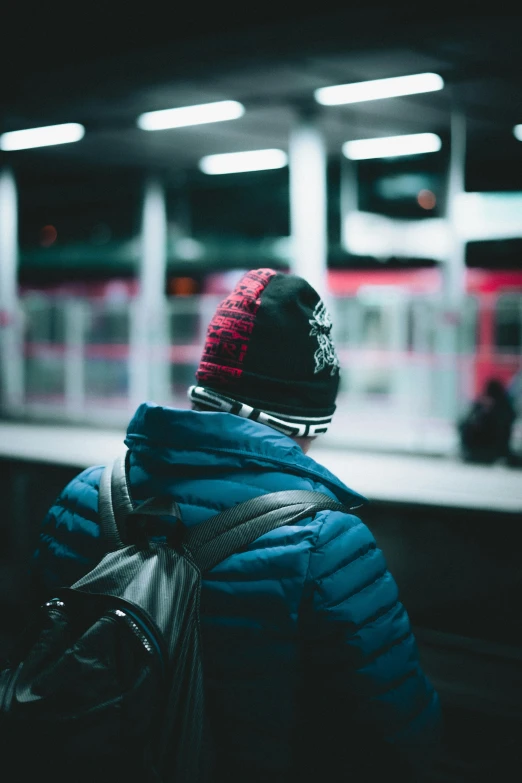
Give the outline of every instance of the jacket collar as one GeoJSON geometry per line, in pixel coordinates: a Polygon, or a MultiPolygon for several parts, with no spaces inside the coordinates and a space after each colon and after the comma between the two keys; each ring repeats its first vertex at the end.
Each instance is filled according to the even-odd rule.
{"type": "Polygon", "coordinates": [[[350,508],[355,508],[367,502],[366,498],[350,489],[327,469],[305,454],[291,438],[260,423],[221,412],[203,412],[165,407],[150,403],[144,403],[139,406],[128,427],[125,443],[131,451],[153,460],[181,466],[204,468],[208,471],[229,469],[236,470],[245,467],[270,467],[309,477],[326,485],[341,502],[350,508]]]}

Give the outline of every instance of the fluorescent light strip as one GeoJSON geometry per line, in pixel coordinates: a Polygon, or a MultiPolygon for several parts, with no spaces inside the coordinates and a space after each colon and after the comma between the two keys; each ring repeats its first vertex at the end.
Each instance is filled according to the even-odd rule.
{"type": "Polygon", "coordinates": [[[279,149],[263,149],[259,150],[204,156],[200,161],[199,167],[204,173],[213,175],[263,170],[283,168],[288,162],[287,154],[283,151],[279,149]]]}
{"type": "Polygon", "coordinates": [[[417,134],[349,141],[342,146],[343,155],[352,160],[359,160],[377,158],[395,157],[435,152],[441,149],[441,141],[440,137],[432,133],[417,134]]]}
{"type": "Polygon", "coordinates": [[[149,112],[140,115],[137,120],[138,125],[142,130],[152,131],[196,125],[238,119],[245,113],[245,108],[240,102],[229,100],[149,112]]]}
{"type": "Polygon", "coordinates": [[[42,147],[74,142],[78,141],[84,137],[85,129],[83,125],[76,123],[67,123],[57,125],[47,126],[17,131],[7,132],[0,136],[0,150],[9,151],[42,147]]]}
{"type": "Polygon", "coordinates": [[[322,105],[340,105],[428,92],[440,90],[444,87],[444,80],[436,73],[422,73],[406,76],[389,78],[339,85],[321,88],[314,91],[315,100],[322,105]]]}
{"type": "Polygon", "coordinates": [[[516,124],[513,129],[513,133],[516,139],[520,141],[522,141],[522,124],[516,124]]]}

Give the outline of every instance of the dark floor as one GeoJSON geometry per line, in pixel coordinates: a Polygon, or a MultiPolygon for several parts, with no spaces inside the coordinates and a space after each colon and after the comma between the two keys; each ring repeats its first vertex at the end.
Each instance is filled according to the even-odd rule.
{"type": "MultiPolygon", "coordinates": [[[[414,625],[424,668],[439,692],[445,716],[446,744],[444,755],[427,777],[431,783],[507,783],[522,779],[522,583],[521,574],[522,528],[520,516],[380,504],[372,504],[362,515],[384,551],[414,625]]],[[[6,652],[16,627],[25,624],[28,564],[37,539],[38,525],[49,504],[76,471],[57,467],[0,461],[0,497],[4,498],[0,527],[0,659],[6,652]]]]}

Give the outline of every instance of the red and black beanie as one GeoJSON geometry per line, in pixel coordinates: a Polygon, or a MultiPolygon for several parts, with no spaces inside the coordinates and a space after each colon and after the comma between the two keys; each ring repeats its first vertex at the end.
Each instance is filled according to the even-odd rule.
{"type": "Polygon", "coordinates": [[[279,273],[271,269],[262,268],[246,273],[233,290],[218,306],[209,326],[201,360],[196,374],[197,384],[189,389],[189,399],[211,409],[226,411],[262,422],[289,435],[312,436],[326,432],[336,407],[335,402],[339,384],[339,362],[331,336],[332,325],[329,313],[317,292],[302,277],[279,273]]]}

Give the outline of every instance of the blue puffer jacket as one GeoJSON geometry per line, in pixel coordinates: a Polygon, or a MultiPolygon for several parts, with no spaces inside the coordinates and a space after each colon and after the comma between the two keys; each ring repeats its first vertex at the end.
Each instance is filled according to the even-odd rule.
{"type": "MultiPolygon", "coordinates": [[[[202,633],[210,719],[218,755],[219,781],[239,781],[340,780],[338,763],[345,765],[346,780],[371,780],[376,758],[399,764],[400,757],[417,761],[436,737],[440,722],[438,698],[421,669],[407,613],[398,599],[397,586],[369,529],[356,515],[324,511],[309,519],[268,533],[206,574],[202,592],[202,633]]],[[[170,493],[177,499],[186,525],[196,525],[210,516],[237,503],[268,492],[290,489],[318,490],[329,494],[353,510],[366,501],[303,452],[293,440],[263,425],[225,413],[178,410],[143,403],[131,421],[125,442],[130,450],[130,485],[134,500],[170,493]]],[[[46,517],[35,557],[36,571],[47,588],[74,583],[102,557],[97,519],[98,489],[102,467],[87,469],[67,486],[46,517]]],[[[154,535],[162,535],[164,522],[158,521],[154,535]]]]}

